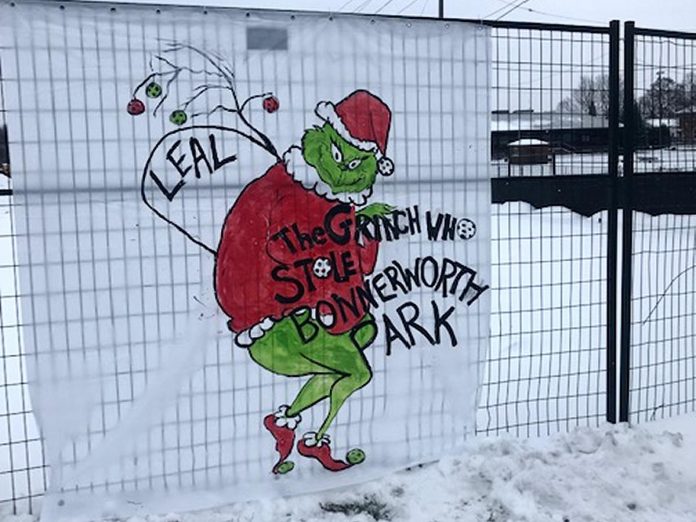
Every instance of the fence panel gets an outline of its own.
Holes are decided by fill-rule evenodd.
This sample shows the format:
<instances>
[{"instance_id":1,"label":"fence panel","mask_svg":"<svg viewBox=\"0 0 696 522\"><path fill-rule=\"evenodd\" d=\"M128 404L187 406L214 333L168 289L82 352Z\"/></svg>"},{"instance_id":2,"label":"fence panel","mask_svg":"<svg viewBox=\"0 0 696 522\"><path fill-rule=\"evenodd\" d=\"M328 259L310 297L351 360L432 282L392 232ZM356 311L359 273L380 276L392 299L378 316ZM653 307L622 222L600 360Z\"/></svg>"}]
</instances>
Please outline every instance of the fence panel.
<instances>
[{"instance_id":1,"label":"fence panel","mask_svg":"<svg viewBox=\"0 0 696 522\"><path fill-rule=\"evenodd\" d=\"M32 410L28 392L25 360L21 347L21 327L20 300L30 296L22 297L18 281L18 262L15 249L16 230L13 217L16 207L11 195L12 187L9 167L4 98L5 81L2 72L2 57L4 50L0 50L0 517L6 513L36 513L37 503L46 487L47 471L44 463L42 443Z\"/></svg>"},{"instance_id":2,"label":"fence panel","mask_svg":"<svg viewBox=\"0 0 696 522\"><path fill-rule=\"evenodd\" d=\"M630 355L630 372L625 372L626 385L625 400L631 422L641 422L696 411L696 247L696 126L696 34L636 28L627 23L627 41L632 41L633 61L627 64L627 75L632 74L634 87L628 95L634 106L631 133L626 137L632 140L632 161L628 162L633 180L632 226L627 235L631 245L626 254L633 277L626 309L630 315L626 356Z\"/></svg>"},{"instance_id":3,"label":"fence panel","mask_svg":"<svg viewBox=\"0 0 696 522\"><path fill-rule=\"evenodd\" d=\"M560 205L579 205L594 199L583 182L594 183L610 176L609 142L611 29L511 23L498 25L494 33L493 69L492 160L495 167L493 221L493 269L492 338L479 405L478 433L510 432L522 436L544 435L579 425L596 425L606 416L606 399L607 301L609 285L611 212L601 205L581 216ZM531 201L544 208L536 209L526 202ZM602 186L599 192L608 193L608 186Z\"/></svg>"}]
</instances>

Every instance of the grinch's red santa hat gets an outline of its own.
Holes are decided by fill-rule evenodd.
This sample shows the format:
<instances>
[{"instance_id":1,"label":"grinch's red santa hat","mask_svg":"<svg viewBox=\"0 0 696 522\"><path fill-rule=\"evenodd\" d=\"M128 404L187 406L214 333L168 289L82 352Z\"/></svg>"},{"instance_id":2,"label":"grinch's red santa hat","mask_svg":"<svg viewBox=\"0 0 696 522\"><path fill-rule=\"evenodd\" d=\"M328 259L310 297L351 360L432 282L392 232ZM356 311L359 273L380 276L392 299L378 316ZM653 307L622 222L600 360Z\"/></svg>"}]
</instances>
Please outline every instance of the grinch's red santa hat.
<instances>
[{"instance_id":1,"label":"grinch's red santa hat","mask_svg":"<svg viewBox=\"0 0 696 522\"><path fill-rule=\"evenodd\" d=\"M354 146L364 151L376 153L379 173L386 176L392 175L394 169L394 165L391 159L386 156L386 149L391 120L391 112L389 108L383 101L373 94L365 90L356 90L335 105L331 102L325 101L319 103L314 112L324 121L330 124L339 135Z\"/></svg>"}]
</instances>

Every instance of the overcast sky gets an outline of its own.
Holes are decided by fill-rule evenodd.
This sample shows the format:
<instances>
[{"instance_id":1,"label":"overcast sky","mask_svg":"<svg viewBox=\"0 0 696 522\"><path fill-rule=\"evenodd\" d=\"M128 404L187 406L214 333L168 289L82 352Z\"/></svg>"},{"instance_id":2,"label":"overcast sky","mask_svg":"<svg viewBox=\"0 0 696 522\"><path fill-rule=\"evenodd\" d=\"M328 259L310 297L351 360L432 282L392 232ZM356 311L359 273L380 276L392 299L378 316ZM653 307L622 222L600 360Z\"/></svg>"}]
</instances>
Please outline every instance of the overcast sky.
<instances>
[{"instance_id":1,"label":"overcast sky","mask_svg":"<svg viewBox=\"0 0 696 522\"><path fill-rule=\"evenodd\" d=\"M696 0L528 0L521 6L507 15L504 19L593 24L606 24L610 19L633 20L640 26L696 32ZM297 9L304 9L324 11L358 11L364 13L406 14L416 16L423 14L437 16L438 0L177 0L173 2L159 1L163 3L197 5ZM510 9L506 4L513 6L525 0L445 0L446 16L478 19L484 17L497 18ZM135 0L139 3L159 3L150 1Z\"/></svg>"}]
</instances>

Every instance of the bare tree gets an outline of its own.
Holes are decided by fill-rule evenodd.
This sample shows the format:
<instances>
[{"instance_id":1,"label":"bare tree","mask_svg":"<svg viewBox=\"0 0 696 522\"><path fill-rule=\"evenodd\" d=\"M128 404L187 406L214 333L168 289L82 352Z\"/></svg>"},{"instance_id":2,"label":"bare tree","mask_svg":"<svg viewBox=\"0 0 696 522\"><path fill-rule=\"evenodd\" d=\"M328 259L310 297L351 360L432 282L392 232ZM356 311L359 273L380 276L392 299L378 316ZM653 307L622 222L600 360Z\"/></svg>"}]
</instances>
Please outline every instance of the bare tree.
<instances>
[{"instance_id":1,"label":"bare tree","mask_svg":"<svg viewBox=\"0 0 696 522\"><path fill-rule=\"evenodd\" d=\"M579 86L573 89L570 95L562 100L557 107L558 111L572 114L596 116L601 112L603 103L602 96L602 89L600 83L600 78L595 78L588 76L581 77Z\"/></svg>"},{"instance_id":2,"label":"bare tree","mask_svg":"<svg viewBox=\"0 0 696 522\"><path fill-rule=\"evenodd\" d=\"M658 71L657 77L646 91L638 100L639 107L642 115L646 118L669 118L674 117L677 112L690 104L687 95L687 91L684 84L678 82L666 75L662 71Z\"/></svg>"},{"instance_id":3,"label":"bare tree","mask_svg":"<svg viewBox=\"0 0 696 522\"><path fill-rule=\"evenodd\" d=\"M696 106L696 73L692 72L688 72L685 76L683 82L684 104L684 108Z\"/></svg>"},{"instance_id":4,"label":"bare tree","mask_svg":"<svg viewBox=\"0 0 696 522\"><path fill-rule=\"evenodd\" d=\"M571 94L562 100L557 107L557 111L572 114L608 117L609 113L610 99L610 86L609 75L604 74L593 77L591 76L585 76L581 77L579 85L571 91ZM620 105L619 110L622 111L622 103L623 81L620 81L619 90L620 88L619 99Z\"/></svg>"}]
</instances>

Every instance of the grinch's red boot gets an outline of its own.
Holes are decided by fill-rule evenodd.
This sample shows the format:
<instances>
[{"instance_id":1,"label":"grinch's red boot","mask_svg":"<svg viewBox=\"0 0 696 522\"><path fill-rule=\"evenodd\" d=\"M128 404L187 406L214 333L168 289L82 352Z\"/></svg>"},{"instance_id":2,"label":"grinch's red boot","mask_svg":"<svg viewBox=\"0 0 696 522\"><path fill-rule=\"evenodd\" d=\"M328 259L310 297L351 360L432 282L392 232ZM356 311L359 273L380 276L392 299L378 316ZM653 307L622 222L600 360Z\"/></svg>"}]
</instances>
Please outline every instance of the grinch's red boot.
<instances>
[{"instance_id":1,"label":"grinch's red boot","mask_svg":"<svg viewBox=\"0 0 696 522\"><path fill-rule=\"evenodd\" d=\"M271 433L275 440L279 458L273 469L273 474L284 474L290 472L294 467L294 462L287 460L293 448L295 439L295 430L301 419L299 415L292 417L287 416L288 405L282 405L277 411L266 416L263 421L264 427Z\"/></svg>"},{"instance_id":2,"label":"grinch's red boot","mask_svg":"<svg viewBox=\"0 0 696 522\"><path fill-rule=\"evenodd\" d=\"M331 454L330 439L326 434L320 438L313 431L303 435L303 439L298 442L297 448L299 453L306 457L315 459L327 470L336 472L345 470L364 461L365 456L363 450L355 449L351 450L347 455L348 462L342 460L334 459Z\"/></svg>"}]
</instances>

